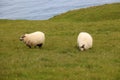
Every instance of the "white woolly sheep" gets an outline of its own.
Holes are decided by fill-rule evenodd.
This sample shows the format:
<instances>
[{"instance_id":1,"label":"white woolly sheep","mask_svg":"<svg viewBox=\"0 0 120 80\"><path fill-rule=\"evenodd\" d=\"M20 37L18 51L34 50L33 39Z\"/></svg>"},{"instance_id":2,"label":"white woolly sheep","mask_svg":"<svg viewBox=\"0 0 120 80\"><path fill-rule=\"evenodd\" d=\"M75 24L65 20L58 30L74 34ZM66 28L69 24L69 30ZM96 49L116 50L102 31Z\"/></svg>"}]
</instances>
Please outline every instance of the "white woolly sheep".
<instances>
[{"instance_id":1,"label":"white woolly sheep","mask_svg":"<svg viewBox=\"0 0 120 80\"><path fill-rule=\"evenodd\" d=\"M92 37L89 33L85 32L80 32L82 33L79 33L77 40L77 42L78 46L81 51L88 50L86 49L92 48L93 41Z\"/></svg>"},{"instance_id":2,"label":"white woolly sheep","mask_svg":"<svg viewBox=\"0 0 120 80\"><path fill-rule=\"evenodd\" d=\"M44 45L45 39L45 34L43 32L37 31L38 32L34 32L29 34L24 34L24 35L20 37L21 42L22 40L30 49L33 45L33 47L39 46L37 47L42 47L43 43Z\"/></svg>"}]
</instances>

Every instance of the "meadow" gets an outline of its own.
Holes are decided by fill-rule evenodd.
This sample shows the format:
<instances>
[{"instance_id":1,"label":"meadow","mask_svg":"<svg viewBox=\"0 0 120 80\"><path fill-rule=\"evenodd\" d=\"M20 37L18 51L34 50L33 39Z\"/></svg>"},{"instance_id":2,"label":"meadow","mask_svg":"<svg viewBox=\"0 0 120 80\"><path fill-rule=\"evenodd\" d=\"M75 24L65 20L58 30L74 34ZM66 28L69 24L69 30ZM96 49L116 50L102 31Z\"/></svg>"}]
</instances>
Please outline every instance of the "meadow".
<instances>
[{"instance_id":1,"label":"meadow","mask_svg":"<svg viewBox=\"0 0 120 80\"><path fill-rule=\"evenodd\" d=\"M48 20L0 20L0 37L1 35L0 42L0 80L119 80L120 78L120 3L116 3L112 4L109 4L87 8L76 10L70 11L66 13L56 16ZM44 44L42 48L33 48L31 49L29 48L19 40L20 36L25 33L30 33L36 31L42 31L45 33L46 37L45 46ZM92 35L94 41L93 44L93 48L86 51L80 51L77 47L77 38L78 34L83 31L87 32Z\"/></svg>"}]
</instances>

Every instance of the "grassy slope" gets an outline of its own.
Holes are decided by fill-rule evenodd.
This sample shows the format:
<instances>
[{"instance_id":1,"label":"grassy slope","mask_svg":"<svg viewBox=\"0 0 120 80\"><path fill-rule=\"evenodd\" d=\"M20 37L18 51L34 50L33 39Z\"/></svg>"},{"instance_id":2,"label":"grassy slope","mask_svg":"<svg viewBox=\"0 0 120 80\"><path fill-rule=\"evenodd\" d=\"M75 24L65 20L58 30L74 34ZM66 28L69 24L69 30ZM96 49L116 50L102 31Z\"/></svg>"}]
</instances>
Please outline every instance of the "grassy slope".
<instances>
[{"instance_id":1,"label":"grassy slope","mask_svg":"<svg viewBox=\"0 0 120 80\"><path fill-rule=\"evenodd\" d=\"M86 9L86 8L78 10L70 11L66 13L62 14L58 16L53 17L51 20L58 21L76 21L89 22L94 21L92 22L96 21L111 20L119 19L120 17L120 9L119 11L120 7L120 4L118 3L114 4L112 6L107 4L105 5L93 7L90 7Z\"/></svg>"},{"instance_id":2,"label":"grassy slope","mask_svg":"<svg viewBox=\"0 0 120 80\"><path fill-rule=\"evenodd\" d=\"M0 42L0 80L116 80L120 79L120 41L120 8L120 4L112 4L110 5L106 5L98 7L95 7L84 9L79 10L71 11L62 15L54 17L55 18L45 21L36 21L16 20L0 20L0 37L1 35ZM20 34L21 35L26 32L31 32L36 31L39 30L45 32L46 36L46 44L40 49L31 49L27 48L22 42L19 41ZM93 37L94 39L94 43L93 48L87 51L83 52L79 51L76 46L76 42L77 36L81 31L86 31L90 33ZM85 10L86 14L82 15ZM101 12L101 9L103 13L98 13ZM94 14L94 16L90 16Z\"/></svg>"}]
</instances>

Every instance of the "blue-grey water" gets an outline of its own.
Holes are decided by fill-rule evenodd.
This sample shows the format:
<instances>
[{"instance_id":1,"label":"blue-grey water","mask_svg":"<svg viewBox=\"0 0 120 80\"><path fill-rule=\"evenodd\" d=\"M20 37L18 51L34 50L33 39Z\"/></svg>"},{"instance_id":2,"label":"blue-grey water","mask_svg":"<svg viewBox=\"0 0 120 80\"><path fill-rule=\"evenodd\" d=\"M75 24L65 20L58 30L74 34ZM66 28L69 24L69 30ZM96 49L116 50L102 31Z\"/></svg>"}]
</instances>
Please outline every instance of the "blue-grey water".
<instances>
[{"instance_id":1,"label":"blue-grey water","mask_svg":"<svg viewBox=\"0 0 120 80\"><path fill-rule=\"evenodd\" d=\"M120 0L0 0L0 19L20 19L35 20L45 20L50 18L56 15L66 12L70 10L81 8L85 8L87 7L100 5L105 4L117 2L120 2Z\"/></svg>"}]
</instances>

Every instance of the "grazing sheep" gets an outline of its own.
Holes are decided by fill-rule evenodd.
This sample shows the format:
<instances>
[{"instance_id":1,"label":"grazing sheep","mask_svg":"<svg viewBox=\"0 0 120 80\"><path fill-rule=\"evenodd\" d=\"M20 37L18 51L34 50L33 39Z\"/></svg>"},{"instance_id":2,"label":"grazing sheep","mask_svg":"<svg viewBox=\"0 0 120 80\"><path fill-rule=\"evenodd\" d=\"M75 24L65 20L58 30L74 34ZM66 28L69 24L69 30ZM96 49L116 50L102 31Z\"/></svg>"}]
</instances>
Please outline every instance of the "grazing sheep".
<instances>
[{"instance_id":1,"label":"grazing sheep","mask_svg":"<svg viewBox=\"0 0 120 80\"><path fill-rule=\"evenodd\" d=\"M81 51L87 50L88 49L92 47L93 41L92 37L89 33L85 32L80 32L82 33L79 33L77 40L78 46Z\"/></svg>"},{"instance_id":2,"label":"grazing sheep","mask_svg":"<svg viewBox=\"0 0 120 80\"><path fill-rule=\"evenodd\" d=\"M40 47L44 44L45 40L45 34L43 32L37 31L38 32L34 32L29 34L24 34L24 35L20 37L20 41L23 41L30 49L32 46L35 47L37 46Z\"/></svg>"}]
</instances>

